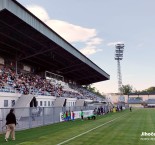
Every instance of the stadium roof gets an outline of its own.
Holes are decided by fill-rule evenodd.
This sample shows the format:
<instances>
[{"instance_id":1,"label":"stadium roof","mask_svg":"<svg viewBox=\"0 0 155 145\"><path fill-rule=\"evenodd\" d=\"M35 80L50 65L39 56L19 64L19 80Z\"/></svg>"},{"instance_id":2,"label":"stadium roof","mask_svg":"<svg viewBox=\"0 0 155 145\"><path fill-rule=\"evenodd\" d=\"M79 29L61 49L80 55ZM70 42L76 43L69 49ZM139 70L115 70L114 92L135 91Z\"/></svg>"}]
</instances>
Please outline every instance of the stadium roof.
<instances>
[{"instance_id":1,"label":"stadium roof","mask_svg":"<svg viewBox=\"0 0 155 145\"><path fill-rule=\"evenodd\" d=\"M24 7L21 4L14 0L0 0L0 54L17 60L18 61L36 66L38 66L43 69L58 73L63 76L67 78L75 81L79 84L84 85L106 80L110 79L109 75L90 60L69 43L60 36L50 28L44 23L31 13Z\"/></svg>"}]
</instances>

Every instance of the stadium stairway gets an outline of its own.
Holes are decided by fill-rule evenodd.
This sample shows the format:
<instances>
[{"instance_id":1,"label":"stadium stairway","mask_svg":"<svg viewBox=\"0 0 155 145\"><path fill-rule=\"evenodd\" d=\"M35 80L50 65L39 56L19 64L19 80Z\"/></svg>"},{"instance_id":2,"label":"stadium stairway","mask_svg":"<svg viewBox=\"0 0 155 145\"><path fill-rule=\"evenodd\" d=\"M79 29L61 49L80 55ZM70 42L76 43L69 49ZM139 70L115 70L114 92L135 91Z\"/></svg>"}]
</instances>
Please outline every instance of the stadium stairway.
<instances>
[{"instance_id":1,"label":"stadium stairway","mask_svg":"<svg viewBox=\"0 0 155 145\"><path fill-rule=\"evenodd\" d=\"M53 107L62 107L66 106L66 99L64 98L56 98L55 102L54 103Z\"/></svg>"},{"instance_id":2,"label":"stadium stairway","mask_svg":"<svg viewBox=\"0 0 155 145\"><path fill-rule=\"evenodd\" d=\"M75 106L79 107L84 106L85 100L83 99L78 99L76 102Z\"/></svg>"},{"instance_id":3,"label":"stadium stairway","mask_svg":"<svg viewBox=\"0 0 155 145\"><path fill-rule=\"evenodd\" d=\"M30 94L26 95L21 95L20 97L16 102L16 103L14 107L15 108L15 112L17 120L20 120L21 116L22 118L23 113L27 106L28 108L30 104L30 103L34 96Z\"/></svg>"}]
</instances>

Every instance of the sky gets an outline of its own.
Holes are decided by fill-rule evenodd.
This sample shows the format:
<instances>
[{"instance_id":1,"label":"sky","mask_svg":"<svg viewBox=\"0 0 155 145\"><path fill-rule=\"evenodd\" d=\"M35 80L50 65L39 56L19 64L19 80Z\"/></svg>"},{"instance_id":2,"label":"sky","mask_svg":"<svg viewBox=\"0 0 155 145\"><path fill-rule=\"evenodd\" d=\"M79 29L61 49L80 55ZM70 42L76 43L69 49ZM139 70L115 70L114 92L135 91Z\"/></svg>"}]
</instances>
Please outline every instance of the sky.
<instances>
[{"instance_id":1,"label":"sky","mask_svg":"<svg viewBox=\"0 0 155 145\"><path fill-rule=\"evenodd\" d=\"M102 69L110 75L110 80L97 83L93 84L101 93L115 93L118 91L117 68L117 62L114 58L115 52L115 45L118 43L122 43L125 45L124 50L123 59L121 62L122 84L125 85L130 84L136 90L143 90L155 85L155 70L154 66L155 60L155 48L154 50L155 42L155 0L75 0L16 0L20 3L34 14L45 23L49 26L77 49L80 51Z\"/></svg>"}]
</instances>

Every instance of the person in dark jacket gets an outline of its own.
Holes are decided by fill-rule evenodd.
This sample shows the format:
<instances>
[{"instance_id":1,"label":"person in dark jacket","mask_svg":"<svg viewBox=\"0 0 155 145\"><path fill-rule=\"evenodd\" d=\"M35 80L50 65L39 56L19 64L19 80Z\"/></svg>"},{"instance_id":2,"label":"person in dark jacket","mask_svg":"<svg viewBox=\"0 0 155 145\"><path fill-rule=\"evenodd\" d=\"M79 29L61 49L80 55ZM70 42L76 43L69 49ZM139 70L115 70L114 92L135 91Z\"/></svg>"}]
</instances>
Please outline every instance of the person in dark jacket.
<instances>
[{"instance_id":1,"label":"person in dark jacket","mask_svg":"<svg viewBox=\"0 0 155 145\"><path fill-rule=\"evenodd\" d=\"M11 132L11 136L12 140L15 140L15 131L16 121L16 117L14 113L14 109L10 109L10 112L7 114L6 119L6 132L5 139L7 142L10 135Z\"/></svg>"}]
</instances>

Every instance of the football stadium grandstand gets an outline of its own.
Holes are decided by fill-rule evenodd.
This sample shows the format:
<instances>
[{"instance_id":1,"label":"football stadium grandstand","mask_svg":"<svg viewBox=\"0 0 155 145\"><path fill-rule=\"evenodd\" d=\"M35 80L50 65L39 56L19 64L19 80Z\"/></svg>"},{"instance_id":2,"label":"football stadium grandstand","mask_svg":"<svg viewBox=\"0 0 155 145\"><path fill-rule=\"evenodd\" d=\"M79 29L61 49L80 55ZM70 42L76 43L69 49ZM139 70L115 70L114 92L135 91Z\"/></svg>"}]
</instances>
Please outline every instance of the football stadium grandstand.
<instances>
[{"instance_id":1,"label":"football stadium grandstand","mask_svg":"<svg viewBox=\"0 0 155 145\"><path fill-rule=\"evenodd\" d=\"M83 87L82 86L102 81L109 80L110 76L103 70L80 52L73 46L65 40L58 34L55 32L39 19L31 13L28 10L15 0L0 0L0 123L0 130L5 123L5 117L11 107L15 108L18 121L21 127L16 129L29 128L41 125L54 123L56 122L60 122L62 115L61 113L67 110L72 111L79 111L83 108L87 115L95 109L93 105L86 105L94 101L102 101L102 98ZM108 103L105 102L101 103L105 113L109 111Z\"/></svg>"},{"instance_id":2,"label":"football stadium grandstand","mask_svg":"<svg viewBox=\"0 0 155 145\"><path fill-rule=\"evenodd\" d=\"M150 93L146 92L143 92L139 93L132 93L128 95L128 105L133 107L144 108L154 108L155 106L155 92L148 92Z\"/></svg>"}]
</instances>

